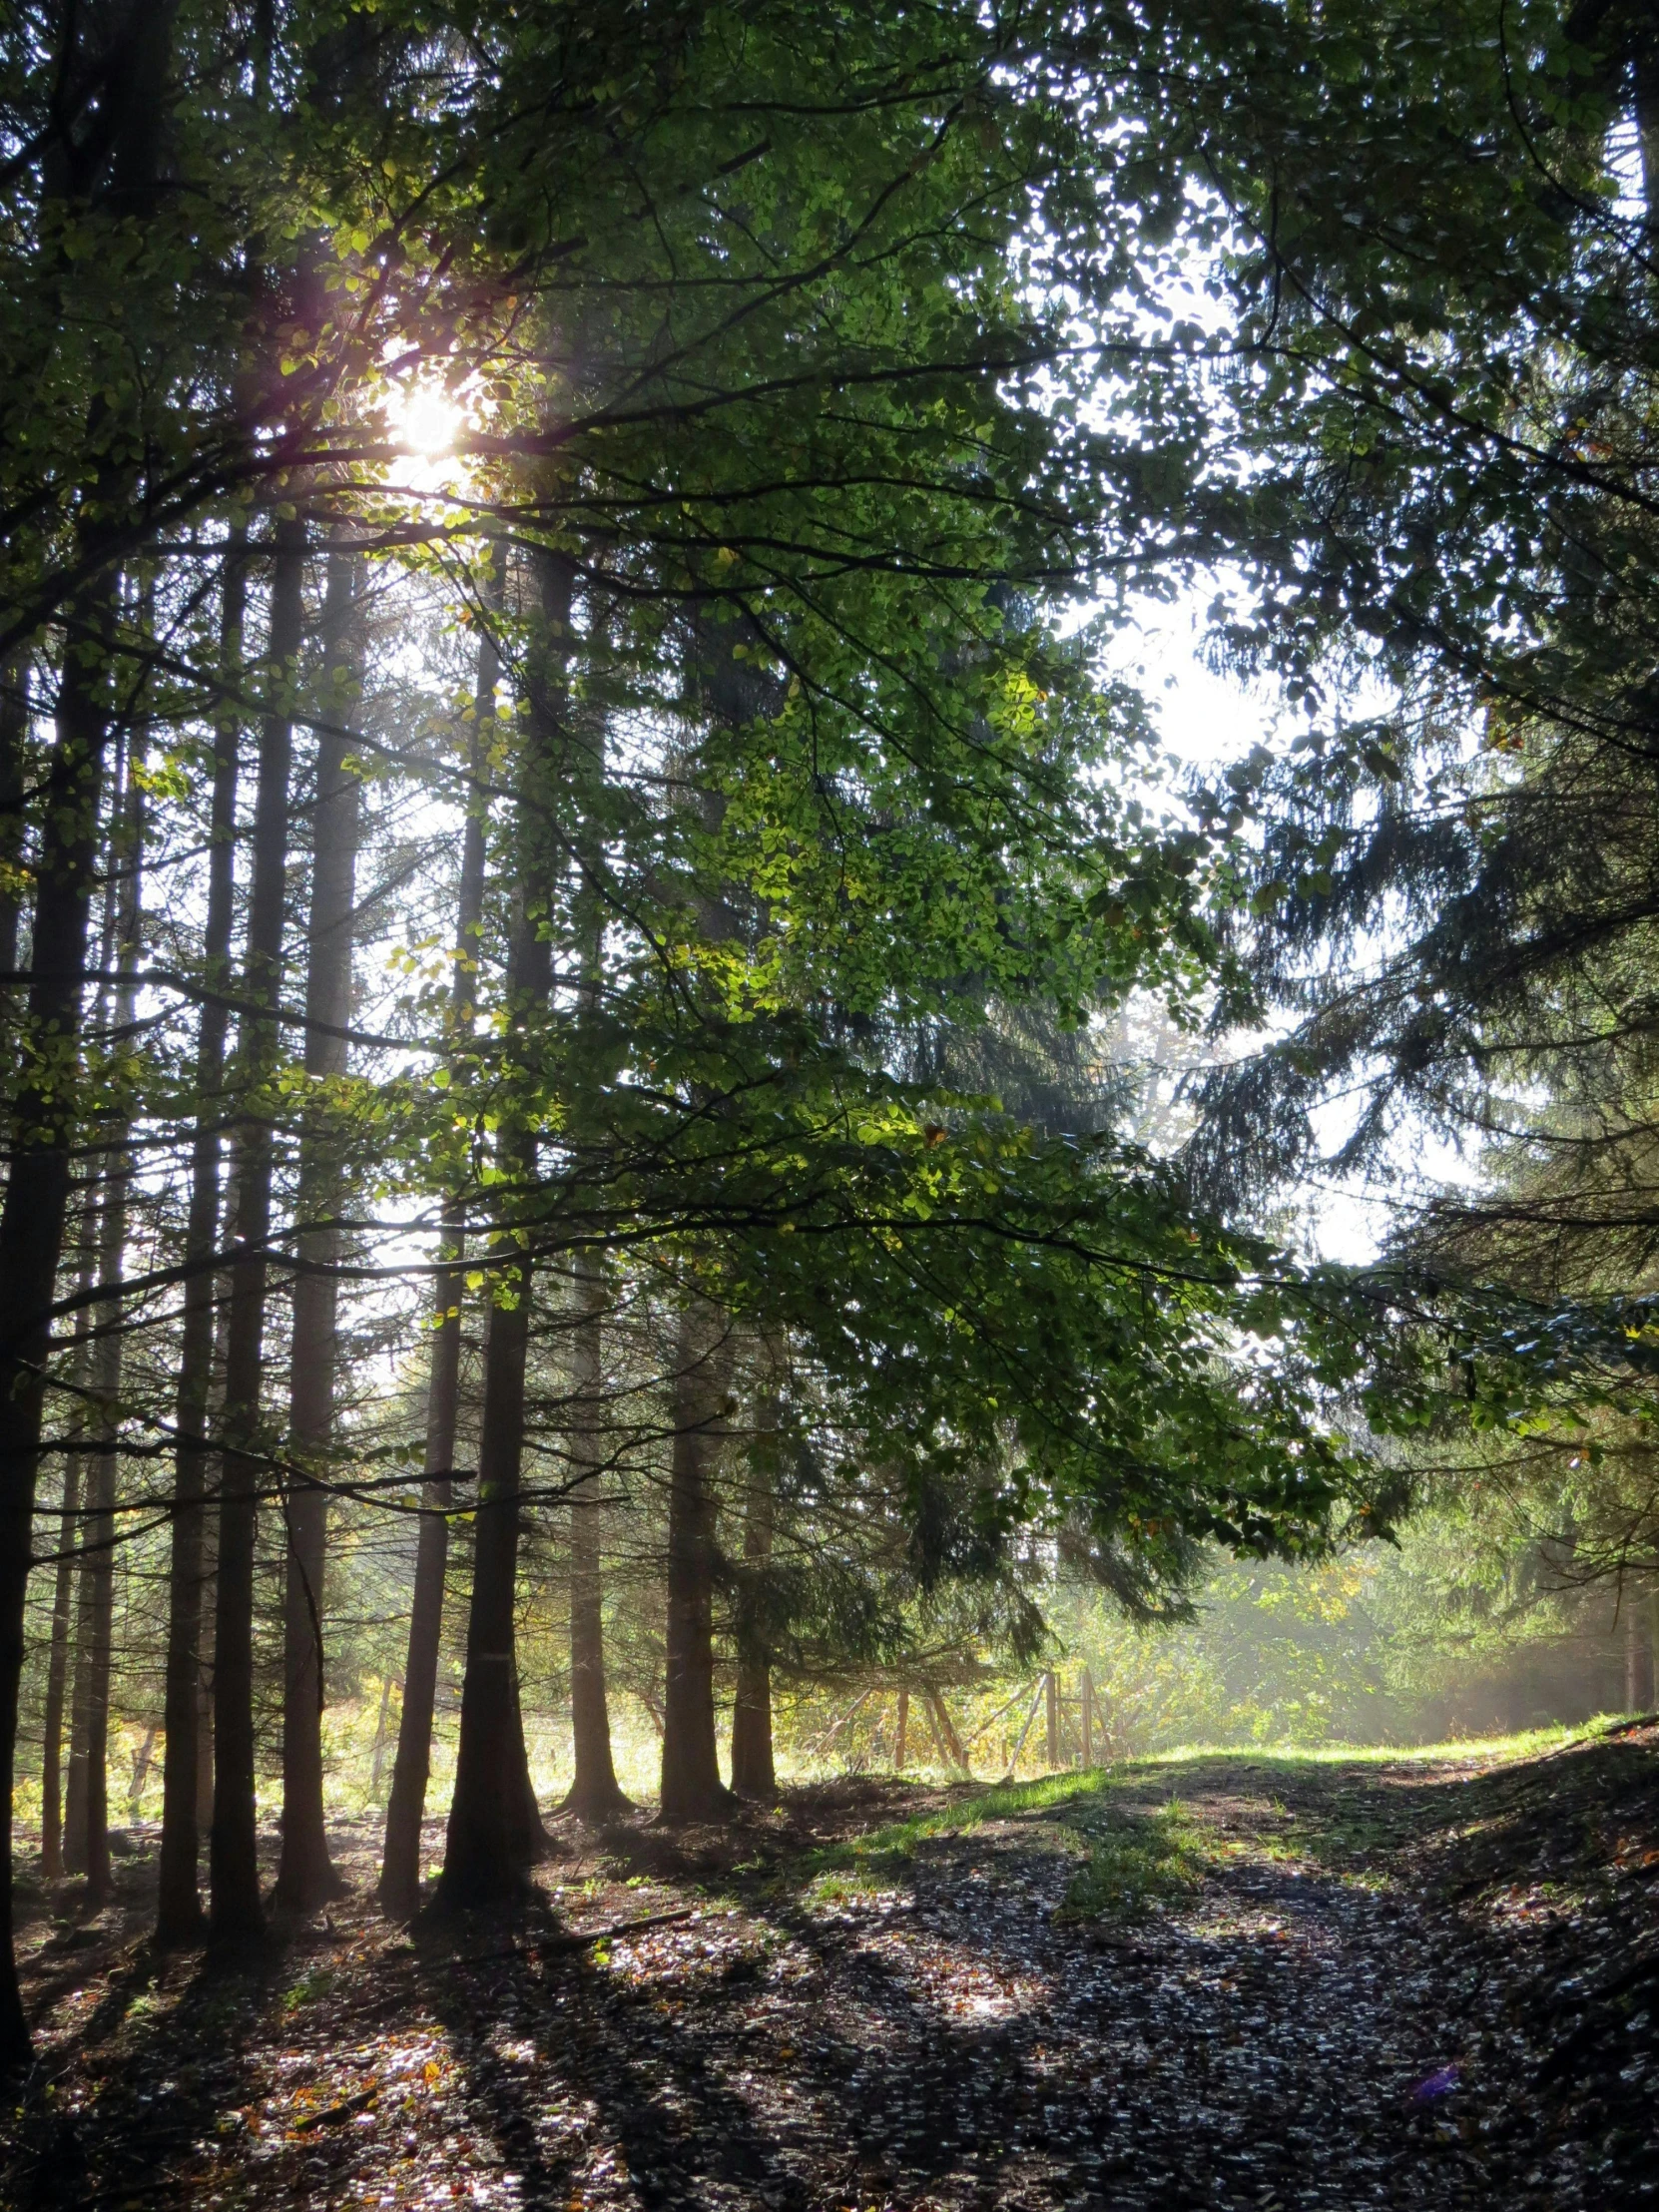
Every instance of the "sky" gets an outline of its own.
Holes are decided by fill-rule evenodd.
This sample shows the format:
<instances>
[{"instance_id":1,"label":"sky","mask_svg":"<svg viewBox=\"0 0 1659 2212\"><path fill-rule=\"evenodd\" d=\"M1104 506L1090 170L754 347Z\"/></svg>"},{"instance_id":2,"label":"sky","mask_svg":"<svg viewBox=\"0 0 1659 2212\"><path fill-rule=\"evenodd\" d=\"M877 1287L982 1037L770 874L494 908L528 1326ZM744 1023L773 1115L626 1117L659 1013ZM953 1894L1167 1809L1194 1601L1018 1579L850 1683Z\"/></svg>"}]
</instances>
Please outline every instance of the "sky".
<instances>
[{"instance_id":1,"label":"sky","mask_svg":"<svg viewBox=\"0 0 1659 2212\"><path fill-rule=\"evenodd\" d=\"M1207 665L1202 652L1202 609L1210 594L1194 594L1164 609L1148 608L1132 645L1126 642L1114 660L1141 685L1171 755L1182 766L1213 771L1247 755L1253 747L1284 735L1289 717L1270 685L1250 683ZM1399 1208L1436 1184L1472 1182L1477 1165L1425 1130L1416 1132L1398 1148L1390 1185L1311 1180L1298 1195L1303 1211L1302 1236L1312 1257L1361 1266L1377 1258ZM1350 1112L1339 1102L1315 1118L1321 1141L1335 1148L1345 1134ZM1377 700L1349 702L1352 714L1375 711Z\"/></svg>"}]
</instances>

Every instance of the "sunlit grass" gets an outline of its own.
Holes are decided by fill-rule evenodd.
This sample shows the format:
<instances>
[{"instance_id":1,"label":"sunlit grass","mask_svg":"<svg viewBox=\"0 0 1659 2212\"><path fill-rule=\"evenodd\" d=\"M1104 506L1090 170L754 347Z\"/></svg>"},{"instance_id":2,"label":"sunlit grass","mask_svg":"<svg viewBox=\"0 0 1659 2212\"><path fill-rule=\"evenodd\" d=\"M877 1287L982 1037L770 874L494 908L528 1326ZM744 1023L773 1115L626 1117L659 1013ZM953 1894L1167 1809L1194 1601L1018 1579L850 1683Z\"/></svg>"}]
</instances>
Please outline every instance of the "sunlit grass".
<instances>
[{"instance_id":1,"label":"sunlit grass","mask_svg":"<svg viewBox=\"0 0 1659 2212\"><path fill-rule=\"evenodd\" d=\"M1199 1761L1232 1761L1256 1767L1349 1764L1383 1765L1477 1760L1497 1764L1520 1761L1598 1737L1632 1717L1622 1713L1603 1713L1581 1723L1553 1724L1503 1735L1455 1739L1420 1745L1363 1744L1335 1741L1312 1744L1286 1743L1223 1745L1195 1742L1136 1756L1120 1763L1113 1771L1120 1774Z\"/></svg>"},{"instance_id":2,"label":"sunlit grass","mask_svg":"<svg viewBox=\"0 0 1659 2212\"><path fill-rule=\"evenodd\" d=\"M1062 1772L1027 1783L995 1786L958 1797L935 1811L882 1827L810 1855L804 1866L812 1874L855 1867L859 1864L897 1866L912 1856L917 1846L935 1838L958 1835L985 1824L1053 1811L1073 1800L1095 1796L1112 1785L1113 1774L1099 1769L1086 1772Z\"/></svg>"},{"instance_id":3,"label":"sunlit grass","mask_svg":"<svg viewBox=\"0 0 1659 2212\"><path fill-rule=\"evenodd\" d=\"M1213 1856L1203 1832L1178 1799L1148 1813L1120 1815L1087 1831L1091 1847L1088 1861L1071 1882L1058 1919L1135 1918L1155 1902L1177 1900L1198 1888Z\"/></svg>"},{"instance_id":4,"label":"sunlit grass","mask_svg":"<svg viewBox=\"0 0 1659 2212\"><path fill-rule=\"evenodd\" d=\"M1584 1725L1541 1727L1500 1736L1407 1747L1344 1744L1252 1746L1187 1745L1085 1772L1061 1771L1033 1781L974 1790L958 1787L942 1805L815 1852L797 1866L811 1902L827 1904L863 1898L901 1881L924 1846L994 1824L1024 1821L1065 1831L1087 1857L1070 1884L1062 1911L1064 1918L1133 1917L1159 1902L1180 1900L1197 1889L1208 1866L1236 1857L1313 1865L1365 1879L1368 1861L1403 1841L1413 1821L1395 1817L1380 1802L1348 1803L1348 1792L1294 1806L1269 1796L1284 1828L1243 1839L1218 1837L1173 1795L1182 1769L1219 1764L1236 1768L1246 1789L1283 1776L1288 1791L1297 1772L1455 1765L1485 1769L1520 1763L1607 1733L1623 1716L1603 1715ZM1146 1805L1148 1788L1166 1802Z\"/></svg>"}]
</instances>

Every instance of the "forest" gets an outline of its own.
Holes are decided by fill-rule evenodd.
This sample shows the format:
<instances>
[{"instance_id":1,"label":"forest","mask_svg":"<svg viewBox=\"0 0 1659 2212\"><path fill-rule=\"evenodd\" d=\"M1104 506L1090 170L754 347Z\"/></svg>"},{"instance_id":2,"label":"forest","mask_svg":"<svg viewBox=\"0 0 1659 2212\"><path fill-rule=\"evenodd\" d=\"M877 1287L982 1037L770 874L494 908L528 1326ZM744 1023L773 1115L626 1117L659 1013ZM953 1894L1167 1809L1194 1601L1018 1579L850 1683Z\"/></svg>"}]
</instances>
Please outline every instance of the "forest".
<instances>
[{"instance_id":1,"label":"forest","mask_svg":"<svg viewBox=\"0 0 1659 2212\"><path fill-rule=\"evenodd\" d=\"M1659 2185L1659 18L1643 0L12 0L0 14L0 2204L770 2208L769 2212L1645 2206Z\"/></svg>"}]
</instances>

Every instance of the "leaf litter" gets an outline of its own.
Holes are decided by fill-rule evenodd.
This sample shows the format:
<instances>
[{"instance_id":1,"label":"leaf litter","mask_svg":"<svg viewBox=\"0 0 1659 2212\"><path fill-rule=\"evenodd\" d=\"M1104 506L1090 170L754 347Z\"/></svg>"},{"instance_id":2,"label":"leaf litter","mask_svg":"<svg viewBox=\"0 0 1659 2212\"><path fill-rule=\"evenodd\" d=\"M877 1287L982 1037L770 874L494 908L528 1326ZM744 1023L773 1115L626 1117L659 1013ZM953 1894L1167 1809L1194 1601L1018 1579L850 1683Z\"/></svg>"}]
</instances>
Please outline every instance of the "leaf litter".
<instances>
[{"instance_id":1,"label":"leaf litter","mask_svg":"<svg viewBox=\"0 0 1659 2212\"><path fill-rule=\"evenodd\" d=\"M957 2212L998 2206L1097 2212L1528 2206L1586 2212L1659 2203L1659 1728L1650 1724L1507 1767L1466 1759L1331 1762L1218 1754L986 1792L864 1781L802 1790L730 1831L566 1830L524 1913L398 1928L368 1906L377 1837L368 1824L335 1832L354 1896L228 1967L151 1949L144 1937L155 1874L148 1854L126 1861L115 1906L93 1923L77 1919L73 1884L37 1904L22 1940L41 2057L0 2129L0 2202L21 2212L73 2207L556 2207L566 2212L685 2206L791 2212Z\"/></svg>"}]
</instances>

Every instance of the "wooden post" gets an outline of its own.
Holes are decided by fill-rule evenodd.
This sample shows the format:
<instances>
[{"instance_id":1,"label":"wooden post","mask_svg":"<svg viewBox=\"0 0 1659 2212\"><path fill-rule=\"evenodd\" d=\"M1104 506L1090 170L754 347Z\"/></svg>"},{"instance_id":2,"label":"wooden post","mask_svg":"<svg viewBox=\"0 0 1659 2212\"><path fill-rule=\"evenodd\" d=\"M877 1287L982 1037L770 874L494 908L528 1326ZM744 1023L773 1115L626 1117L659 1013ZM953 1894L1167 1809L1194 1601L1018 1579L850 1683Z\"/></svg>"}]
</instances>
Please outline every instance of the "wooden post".
<instances>
[{"instance_id":1,"label":"wooden post","mask_svg":"<svg viewBox=\"0 0 1659 2212\"><path fill-rule=\"evenodd\" d=\"M387 1737L387 1720L393 1680L388 1672L383 1678L375 1733L371 1751L371 1774L369 1791L370 1801L378 1804L382 1779L384 1754Z\"/></svg>"},{"instance_id":2,"label":"wooden post","mask_svg":"<svg viewBox=\"0 0 1659 2212\"><path fill-rule=\"evenodd\" d=\"M1044 1679L1040 1678L1009 1760L1008 1779L1013 1779L1016 1773L1018 1761L1044 1695Z\"/></svg>"},{"instance_id":3,"label":"wooden post","mask_svg":"<svg viewBox=\"0 0 1659 2212\"><path fill-rule=\"evenodd\" d=\"M943 1760L956 1766L963 1775L971 1779L971 1771L966 1753L940 1693L935 1687L929 1686L927 1693L929 1713Z\"/></svg>"},{"instance_id":4,"label":"wooden post","mask_svg":"<svg viewBox=\"0 0 1659 2212\"><path fill-rule=\"evenodd\" d=\"M1093 1745L1094 1695L1091 1672L1085 1667L1082 1672L1080 1689L1081 1697L1081 1758L1083 1770L1087 1771L1093 1767Z\"/></svg>"},{"instance_id":5,"label":"wooden post","mask_svg":"<svg viewBox=\"0 0 1659 2212\"><path fill-rule=\"evenodd\" d=\"M1047 1768L1051 1772L1058 1768L1060 1755L1058 1682L1056 1673L1051 1669L1045 1674L1046 1728L1046 1750Z\"/></svg>"},{"instance_id":6,"label":"wooden post","mask_svg":"<svg viewBox=\"0 0 1659 2212\"><path fill-rule=\"evenodd\" d=\"M902 1686L898 1692L895 1755L895 1771L901 1774L905 1769L909 1707L909 1691Z\"/></svg>"}]
</instances>

